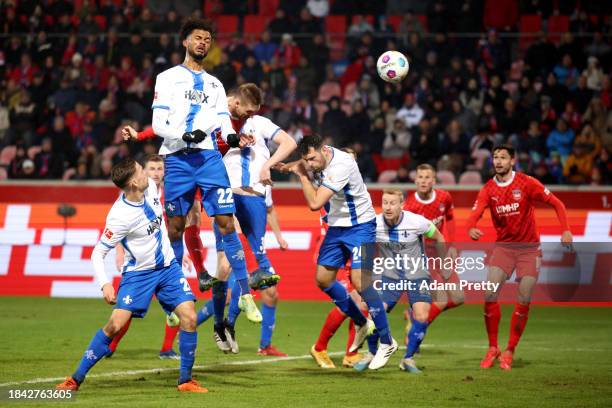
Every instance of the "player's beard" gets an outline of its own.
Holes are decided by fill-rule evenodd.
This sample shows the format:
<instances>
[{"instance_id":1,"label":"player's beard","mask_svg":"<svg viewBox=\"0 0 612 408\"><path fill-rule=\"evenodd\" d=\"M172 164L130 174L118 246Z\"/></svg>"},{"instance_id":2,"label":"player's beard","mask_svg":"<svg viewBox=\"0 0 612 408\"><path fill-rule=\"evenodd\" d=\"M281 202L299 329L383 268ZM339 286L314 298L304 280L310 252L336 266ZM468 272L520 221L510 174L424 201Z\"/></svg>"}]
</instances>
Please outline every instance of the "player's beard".
<instances>
[{"instance_id":1,"label":"player's beard","mask_svg":"<svg viewBox=\"0 0 612 408\"><path fill-rule=\"evenodd\" d=\"M199 54L194 51L189 50L188 53L190 57L190 58L199 63L200 63L205 59L207 55L207 51L206 50L203 54Z\"/></svg>"},{"instance_id":2,"label":"player's beard","mask_svg":"<svg viewBox=\"0 0 612 408\"><path fill-rule=\"evenodd\" d=\"M496 168L495 170L497 176L503 177L509 174L511 170L511 167L506 167L508 168L502 168L499 172Z\"/></svg>"}]
</instances>

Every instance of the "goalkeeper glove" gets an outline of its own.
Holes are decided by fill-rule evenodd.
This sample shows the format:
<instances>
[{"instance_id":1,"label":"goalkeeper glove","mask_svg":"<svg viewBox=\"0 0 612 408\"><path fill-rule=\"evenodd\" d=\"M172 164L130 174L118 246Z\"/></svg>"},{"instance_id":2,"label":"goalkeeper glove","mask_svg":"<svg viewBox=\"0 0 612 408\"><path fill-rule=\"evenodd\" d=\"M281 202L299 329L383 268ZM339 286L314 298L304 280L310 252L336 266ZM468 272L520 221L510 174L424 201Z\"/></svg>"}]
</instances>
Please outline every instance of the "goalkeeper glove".
<instances>
[{"instance_id":1,"label":"goalkeeper glove","mask_svg":"<svg viewBox=\"0 0 612 408\"><path fill-rule=\"evenodd\" d=\"M186 142L187 143L197 143L195 144L202 142L207 137L206 133L201 130L197 129L196 130L189 132L185 132L182 137L182 140Z\"/></svg>"}]
</instances>

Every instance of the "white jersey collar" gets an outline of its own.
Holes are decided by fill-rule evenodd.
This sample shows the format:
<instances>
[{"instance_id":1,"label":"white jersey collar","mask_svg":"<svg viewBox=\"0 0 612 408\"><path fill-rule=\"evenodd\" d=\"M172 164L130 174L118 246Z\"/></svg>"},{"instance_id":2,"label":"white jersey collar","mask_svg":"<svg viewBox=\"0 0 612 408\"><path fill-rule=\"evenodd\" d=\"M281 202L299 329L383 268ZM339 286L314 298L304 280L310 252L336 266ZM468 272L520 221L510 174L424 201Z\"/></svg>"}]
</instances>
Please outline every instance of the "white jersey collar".
<instances>
[{"instance_id":1,"label":"white jersey collar","mask_svg":"<svg viewBox=\"0 0 612 408\"><path fill-rule=\"evenodd\" d=\"M495 175L493 178L496 184L500 187L505 187L511 184L513 181L515 177L515 171L512 171L511 177L508 181L502 182L499 181Z\"/></svg>"},{"instance_id":2,"label":"white jersey collar","mask_svg":"<svg viewBox=\"0 0 612 408\"><path fill-rule=\"evenodd\" d=\"M436 197L436 190L434 189L433 188L431 198L427 200L425 200L421 199L417 192L415 190L414 196L417 201L422 204L430 204L435 201Z\"/></svg>"}]
</instances>

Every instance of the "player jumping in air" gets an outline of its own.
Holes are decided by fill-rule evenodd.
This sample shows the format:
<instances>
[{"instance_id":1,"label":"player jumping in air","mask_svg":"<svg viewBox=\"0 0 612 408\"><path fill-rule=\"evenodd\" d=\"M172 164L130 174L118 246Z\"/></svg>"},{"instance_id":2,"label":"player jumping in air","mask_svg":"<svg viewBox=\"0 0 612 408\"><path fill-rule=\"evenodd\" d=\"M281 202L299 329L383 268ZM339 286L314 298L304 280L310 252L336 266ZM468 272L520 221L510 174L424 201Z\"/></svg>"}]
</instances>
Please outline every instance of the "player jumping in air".
<instances>
[{"instance_id":1,"label":"player jumping in air","mask_svg":"<svg viewBox=\"0 0 612 408\"><path fill-rule=\"evenodd\" d=\"M374 242L376 237L376 215L368 192L354 158L350 154L329 146L323 146L320 136L305 136L297 145L302 160L282 166L281 170L290 171L298 176L308 205L311 210L317 211L324 206L328 212L329 228L320 249L316 274L317 284L356 325L356 336L350 351L356 351L376 328L380 334L381 344L375 356L369 365L369 369L378 369L384 366L398 347L397 342L392 338L382 300L371 284L362 285L361 273L362 261L362 245ZM344 267L347 261L352 258L351 281L367 304L374 323L363 314L344 286L336 278L338 269ZM309 176L307 168L314 170L314 186Z\"/></svg>"},{"instance_id":2,"label":"player jumping in air","mask_svg":"<svg viewBox=\"0 0 612 408\"><path fill-rule=\"evenodd\" d=\"M84 354L76 371L62 383L57 385L57 389L77 390L84 380L88 372L96 363L110 352L109 345L114 337L132 317L144 317L154 294L167 313L174 313L179 317L181 330L179 336L180 360L179 391L198 392L207 392L206 388L201 387L192 377L191 373L194 362L197 343L195 298L175 256L166 233L162 207L155 183L148 178L143 168L129 157L114 166L111 173L112 182L124 192L109 211L104 231L92 254L95 276L107 303L116 305L107 324L96 333ZM126 250L126 261L120 286L117 295L104 270L104 258L120 242Z\"/></svg>"},{"instance_id":3,"label":"player jumping in air","mask_svg":"<svg viewBox=\"0 0 612 408\"><path fill-rule=\"evenodd\" d=\"M223 239L224 250L235 274L240 297L240 305L249 320L259 322L263 319L250 292L243 248L234 228L233 215L235 208L230 182L217 145L217 133L231 147L245 147L254 143L253 137L243 133L238 136L232 127L228 110L227 98L223 86L218 79L204 71L203 63L213 41L213 30L210 24L202 20L188 20L182 27L180 35L186 54L184 62L159 74L156 80L153 106L152 132L164 139L159 153L165 156L165 207L168 218L168 233L175 255L180 262L183 257L183 233L186 223L185 217L193 204L196 188L201 191L203 207L209 216L213 217Z\"/></svg>"},{"instance_id":4,"label":"player jumping in air","mask_svg":"<svg viewBox=\"0 0 612 408\"><path fill-rule=\"evenodd\" d=\"M424 250L424 237L435 240L438 253L446 253L444 237L431 221L420 215L401 209L404 205L404 196L402 191L398 189L384 189L382 199L382 213L377 215L376 242L383 243L380 247L380 253L384 258L393 259L398 255L410 260L417 265L414 269L385 268L382 277L382 284L397 284L401 281L407 281L411 285L406 291L412 311L412 324L407 336L408 340L405 355L399 366L401 370L411 373L420 373L413 358L426 334L432 296L429 289L420 287L424 284L429 285L431 281ZM363 359L354 365L355 370L362 371L374 359L377 348L377 333L368 338L369 352L364 355ZM390 313L397 303L404 291L381 288L381 292L386 311Z\"/></svg>"},{"instance_id":5,"label":"player jumping in air","mask_svg":"<svg viewBox=\"0 0 612 408\"><path fill-rule=\"evenodd\" d=\"M416 176L415 180L416 190L413 194L409 194L405 200L404 209L420 215L431 221L439 231L445 233L446 242L453 243L455 238L455 224L453 210L454 208L452 198L449 192L438 188L434 188L436 177L436 170L430 164L422 164L416 167ZM439 290L432 293L433 301L430 308L428 320L429 325L443 311L459 306L464 303L464 294L461 289L443 291ZM458 288L459 279L457 273L453 270L446 271L451 274L447 276L435 267L430 270L432 280L442 283L447 282L456 283ZM426 239L426 250L428 255L432 249L431 240ZM448 253L452 258L456 257L456 252L452 246Z\"/></svg>"},{"instance_id":6,"label":"player jumping in air","mask_svg":"<svg viewBox=\"0 0 612 408\"><path fill-rule=\"evenodd\" d=\"M484 316L489 342L489 349L480 364L482 368L491 368L498 358L501 369L511 370L514 352L527 323L530 301L538 277L541 259L540 240L535 217L535 203L540 202L553 206L563 230L561 241L564 246L571 246L573 238L568 224L565 205L537 180L522 173L516 173L512 170L515 164L514 151L512 145L501 145L493 148L493 161L495 176L485 184L479 193L468 221L469 235L473 240L478 240L484 233L475 226L485 210L489 207L498 242L490 258L487 281L499 284L497 291L487 291L485 295ZM510 323L510 336L506 350L501 354L498 344L498 330L501 317L498 295L504 282L511 277L514 270L519 281L518 298Z\"/></svg>"}]
</instances>

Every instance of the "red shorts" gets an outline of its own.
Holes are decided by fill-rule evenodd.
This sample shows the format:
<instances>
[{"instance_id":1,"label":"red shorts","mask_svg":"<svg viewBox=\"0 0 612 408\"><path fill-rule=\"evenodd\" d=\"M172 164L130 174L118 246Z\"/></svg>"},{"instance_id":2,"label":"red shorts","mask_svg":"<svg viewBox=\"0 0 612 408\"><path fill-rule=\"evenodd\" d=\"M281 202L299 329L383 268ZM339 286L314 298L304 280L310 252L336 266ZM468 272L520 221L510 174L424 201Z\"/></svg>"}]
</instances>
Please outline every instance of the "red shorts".
<instances>
[{"instance_id":1,"label":"red shorts","mask_svg":"<svg viewBox=\"0 0 612 408\"><path fill-rule=\"evenodd\" d=\"M541 263L541 251L539 247L535 248L519 248L499 247L499 246L494 249L489 262L489 267L498 267L504 271L508 280L512 275L514 270L516 270L516 281L520 280L523 276L531 276L537 279L539 274Z\"/></svg>"},{"instance_id":2,"label":"red shorts","mask_svg":"<svg viewBox=\"0 0 612 408\"><path fill-rule=\"evenodd\" d=\"M452 271L450 276L448 280L445 280L442 273L442 270L432 268L430 272L432 281L436 281L439 283L443 283L447 282L451 283L455 283L458 288L459 282L459 278L458 274L454 271Z\"/></svg>"}]
</instances>

